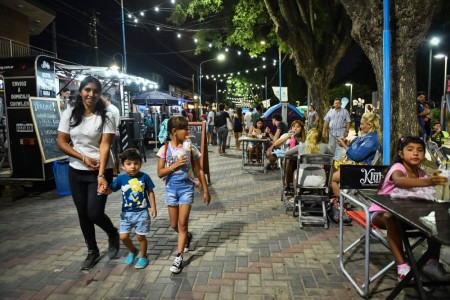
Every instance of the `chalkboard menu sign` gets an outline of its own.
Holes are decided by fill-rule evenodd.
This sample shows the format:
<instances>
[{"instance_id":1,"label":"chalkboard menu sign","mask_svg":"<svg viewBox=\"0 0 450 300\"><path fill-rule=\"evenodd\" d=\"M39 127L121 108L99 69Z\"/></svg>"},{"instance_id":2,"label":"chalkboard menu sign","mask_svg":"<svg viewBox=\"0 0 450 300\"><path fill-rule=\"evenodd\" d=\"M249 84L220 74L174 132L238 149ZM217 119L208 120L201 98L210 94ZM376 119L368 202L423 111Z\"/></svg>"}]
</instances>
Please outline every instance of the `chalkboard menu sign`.
<instances>
[{"instance_id":1,"label":"chalkboard menu sign","mask_svg":"<svg viewBox=\"0 0 450 300\"><path fill-rule=\"evenodd\" d=\"M210 179L209 163L207 143L206 136L206 122L189 122L188 125L189 133L192 144L201 152L200 165L204 172L205 173L207 182L211 184Z\"/></svg>"},{"instance_id":2,"label":"chalkboard menu sign","mask_svg":"<svg viewBox=\"0 0 450 300\"><path fill-rule=\"evenodd\" d=\"M31 113L43 161L46 163L57 160L68 157L58 149L56 138L57 136L57 130L60 119L60 114L58 102L58 99L48 98L30 97L29 100Z\"/></svg>"}]
</instances>

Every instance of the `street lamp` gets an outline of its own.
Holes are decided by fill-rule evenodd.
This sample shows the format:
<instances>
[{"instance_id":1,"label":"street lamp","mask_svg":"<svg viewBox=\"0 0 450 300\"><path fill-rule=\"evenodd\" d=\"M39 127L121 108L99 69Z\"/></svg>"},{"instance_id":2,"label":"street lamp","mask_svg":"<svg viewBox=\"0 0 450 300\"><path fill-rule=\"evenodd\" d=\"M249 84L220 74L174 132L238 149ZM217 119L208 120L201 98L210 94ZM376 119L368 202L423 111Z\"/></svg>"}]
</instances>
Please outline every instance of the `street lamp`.
<instances>
[{"instance_id":1,"label":"street lamp","mask_svg":"<svg viewBox=\"0 0 450 300\"><path fill-rule=\"evenodd\" d=\"M446 109L445 100L446 91L447 75L447 64L448 56L443 54L438 54L433 57L440 59L443 58L445 59L444 70L444 74L443 93L441 103L441 116L440 121L443 127L446 128L444 121L445 107Z\"/></svg>"},{"instance_id":2,"label":"street lamp","mask_svg":"<svg viewBox=\"0 0 450 300\"><path fill-rule=\"evenodd\" d=\"M225 59L225 55L224 54L220 54L215 58L207 60L201 62L199 66L199 102L200 116L202 113L202 85L201 87L202 79L202 65L207 62L216 60L221 61Z\"/></svg>"},{"instance_id":3,"label":"street lamp","mask_svg":"<svg viewBox=\"0 0 450 300\"><path fill-rule=\"evenodd\" d=\"M427 101L431 101L431 95L430 97L431 91L431 79L432 61L432 56L433 46L437 46L439 44L440 40L439 38L435 37L433 37L430 41L429 61L428 80L428 88Z\"/></svg>"},{"instance_id":4,"label":"street lamp","mask_svg":"<svg viewBox=\"0 0 450 300\"><path fill-rule=\"evenodd\" d=\"M126 50L126 46L125 33L124 14L123 0L121 0L121 14L122 32L123 47L123 51L122 62L123 62L122 69L123 73L126 73L127 71L127 67Z\"/></svg>"},{"instance_id":5,"label":"street lamp","mask_svg":"<svg viewBox=\"0 0 450 300\"><path fill-rule=\"evenodd\" d=\"M124 70L123 71L124 65L124 58L122 54L120 53L114 53L113 58L114 63L111 67L111 69L115 70L116 71L120 69L122 69L123 72ZM115 59L116 55L119 55L121 58L121 68L116 64L116 60Z\"/></svg>"},{"instance_id":6,"label":"street lamp","mask_svg":"<svg viewBox=\"0 0 450 300\"><path fill-rule=\"evenodd\" d=\"M345 86L350 86L350 93L349 106L349 110L351 114L352 104L352 90L353 84L349 83L345 83Z\"/></svg>"}]
</instances>

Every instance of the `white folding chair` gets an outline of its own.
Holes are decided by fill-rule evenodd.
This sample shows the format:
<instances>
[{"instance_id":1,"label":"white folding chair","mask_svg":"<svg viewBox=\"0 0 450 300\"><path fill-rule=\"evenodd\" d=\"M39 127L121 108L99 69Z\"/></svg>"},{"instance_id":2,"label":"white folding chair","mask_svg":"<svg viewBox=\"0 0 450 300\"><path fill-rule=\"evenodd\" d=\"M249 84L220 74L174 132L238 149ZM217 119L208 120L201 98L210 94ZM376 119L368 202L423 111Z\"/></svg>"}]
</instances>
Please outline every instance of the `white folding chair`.
<instances>
[{"instance_id":1,"label":"white folding chair","mask_svg":"<svg viewBox=\"0 0 450 300\"><path fill-rule=\"evenodd\" d=\"M369 285L388 271L395 265L395 261L392 261L371 276L369 268L371 255L370 244L371 237L376 240L389 249L388 243L383 233L370 222L369 212L370 202L361 194L360 190L372 190L376 191L383 179L383 172L386 170L387 166L340 165L340 186L341 190L340 201L339 245L339 257L340 267L343 273L361 296L366 297L370 294ZM346 203L350 203L360 208L359 210L347 210L347 215L364 229L363 234L344 249L344 229L343 218L344 208ZM355 263L355 260L350 259L354 252L354 249L362 243L364 241L364 265L363 282L359 284L356 278L361 277L361 273L352 275L350 272L350 264ZM414 248L422 242L425 238L414 231L408 233L408 237L421 237L411 246ZM344 189L350 189L345 193Z\"/></svg>"},{"instance_id":2,"label":"white folding chair","mask_svg":"<svg viewBox=\"0 0 450 300\"><path fill-rule=\"evenodd\" d=\"M303 227L303 223L318 223L323 224L325 228L328 228L328 223L326 211L326 205L329 199L329 195L331 188L331 179L334 171L333 156L325 154L305 154L299 156L297 167L297 187L295 193L295 204L298 209L299 224L301 229Z\"/></svg>"},{"instance_id":3,"label":"white folding chair","mask_svg":"<svg viewBox=\"0 0 450 300\"><path fill-rule=\"evenodd\" d=\"M430 141L426 143L426 147L430 155L431 160L435 163L437 164L441 164L443 161L447 161L448 158L447 157L439 148L436 142Z\"/></svg>"}]
</instances>

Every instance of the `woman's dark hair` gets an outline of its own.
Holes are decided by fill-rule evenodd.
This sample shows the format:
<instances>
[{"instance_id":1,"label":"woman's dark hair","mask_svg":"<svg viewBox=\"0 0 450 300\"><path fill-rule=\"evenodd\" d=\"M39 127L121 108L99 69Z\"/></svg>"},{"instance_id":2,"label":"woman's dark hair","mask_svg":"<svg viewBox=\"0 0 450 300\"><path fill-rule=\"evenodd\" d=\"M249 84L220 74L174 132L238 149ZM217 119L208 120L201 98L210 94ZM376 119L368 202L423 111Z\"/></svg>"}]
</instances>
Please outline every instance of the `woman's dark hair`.
<instances>
[{"instance_id":1,"label":"woman's dark hair","mask_svg":"<svg viewBox=\"0 0 450 300\"><path fill-rule=\"evenodd\" d=\"M258 118L254 124L255 124L255 128L257 128L257 124L258 122L262 122L263 126L262 125L261 131L264 132L265 128L264 124L264 120L262 118Z\"/></svg>"},{"instance_id":2,"label":"woman's dark hair","mask_svg":"<svg viewBox=\"0 0 450 300\"><path fill-rule=\"evenodd\" d=\"M242 118L243 114L242 116L242 108L238 107L240 108L237 108L236 113L238 117L238 118Z\"/></svg>"},{"instance_id":3,"label":"woman's dark hair","mask_svg":"<svg viewBox=\"0 0 450 300\"><path fill-rule=\"evenodd\" d=\"M219 109L219 111L223 111L225 109L225 105L226 104L220 103L218 107Z\"/></svg>"},{"instance_id":4,"label":"woman's dark hair","mask_svg":"<svg viewBox=\"0 0 450 300\"><path fill-rule=\"evenodd\" d=\"M70 127L76 127L81 123L83 115L85 111L85 108L82 100L81 93L84 87L90 83L94 83L98 90L100 98L102 91L102 86L99 80L92 76L88 76L80 82L79 93L76 98L76 99L70 120L71 120ZM106 109L103 101L99 98L96 105L94 109L94 113L98 113L102 119L102 125L105 121L106 117Z\"/></svg>"},{"instance_id":5,"label":"woman's dark hair","mask_svg":"<svg viewBox=\"0 0 450 300\"><path fill-rule=\"evenodd\" d=\"M170 134L171 134L173 129L188 129L188 122L184 117L177 115L179 116L174 116L170 117L167 123L168 139L166 140L170 140Z\"/></svg>"},{"instance_id":6,"label":"woman's dark hair","mask_svg":"<svg viewBox=\"0 0 450 300\"><path fill-rule=\"evenodd\" d=\"M403 159L399 156L399 152L403 150L407 145L412 143L415 144L420 144L424 149L425 151L426 147L425 143L421 137L417 136L406 136L408 137L404 137L400 138L398 142L396 155L394 161L394 163L399 163L403 162Z\"/></svg>"},{"instance_id":7,"label":"woman's dark hair","mask_svg":"<svg viewBox=\"0 0 450 300\"><path fill-rule=\"evenodd\" d=\"M134 148L130 148L126 150L120 155L122 165L127 160L136 161L140 161L138 162L142 163L142 158L138 150Z\"/></svg>"}]
</instances>

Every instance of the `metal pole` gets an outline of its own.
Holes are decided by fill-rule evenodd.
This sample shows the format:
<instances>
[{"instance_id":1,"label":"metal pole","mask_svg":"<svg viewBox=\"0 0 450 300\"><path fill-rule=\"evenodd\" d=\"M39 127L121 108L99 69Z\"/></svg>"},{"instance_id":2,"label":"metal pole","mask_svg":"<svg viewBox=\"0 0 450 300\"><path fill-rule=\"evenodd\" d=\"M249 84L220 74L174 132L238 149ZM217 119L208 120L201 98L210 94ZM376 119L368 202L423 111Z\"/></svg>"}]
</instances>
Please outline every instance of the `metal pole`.
<instances>
[{"instance_id":1,"label":"metal pole","mask_svg":"<svg viewBox=\"0 0 450 300\"><path fill-rule=\"evenodd\" d=\"M383 165L390 165L390 157L391 151L390 147L391 137L391 122L390 118L391 114L390 100L391 92L391 87L390 64L391 54L390 49L391 45L390 42L390 38L389 21L390 17L389 0L383 0L383 68L383 134Z\"/></svg>"},{"instance_id":2,"label":"metal pole","mask_svg":"<svg viewBox=\"0 0 450 300\"><path fill-rule=\"evenodd\" d=\"M350 94L349 107L349 111L351 114L352 108L352 92L353 84L351 84L350 87Z\"/></svg>"},{"instance_id":3,"label":"metal pole","mask_svg":"<svg viewBox=\"0 0 450 300\"><path fill-rule=\"evenodd\" d=\"M428 75L428 79L427 96L427 101L429 101L431 100L430 96L431 92L431 79L432 61L432 46L430 46L429 57L429 62Z\"/></svg>"},{"instance_id":4,"label":"metal pole","mask_svg":"<svg viewBox=\"0 0 450 300\"><path fill-rule=\"evenodd\" d=\"M265 100L269 99L268 98L267 83L267 76L265 76Z\"/></svg>"},{"instance_id":5,"label":"metal pole","mask_svg":"<svg viewBox=\"0 0 450 300\"><path fill-rule=\"evenodd\" d=\"M122 30L123 48L123 72L126 73L127 73L127 68L126 49L126 45L125 34L124 15L123 0L121 0L121 14Z\"/></svg>"},{"instance_id":6,"label":"metal pole","mask_svg":"<svg viewBox=\"0 0 450 300\"><path fill-rule=\"evenodd\" d=\"M282 68L281 53L281 49L279 49L279 86L280 90L279 93L280 93L279 97L281 105L282 121L286 124L288 125L287 112L287 100L289 99L282 99L282 77L281 72ZM285 100L284 102L281 100Z\"/></svg>"},{"instance_id":7,"label":"metal pole","mask_svg":"<svg viewBox=\"0 0 450 300\"><path fill-rule=\"evenodd\" d=\"M199 74L199 106L200 116L202 113L202 105L201 107L202 103L202 63L204 62L200 63Z\"/></svg>"},{"instance_id":8,"label":"metal pole","mask_svg":"<svg viewBox=\"0 0 450 300\"><path fill-rule=\"evenodd\" d=\"M443 93L441 103L441 117L440 122L444 129L447 129L447 127L445 123L446 117L447 108L446 103L446 94L447 74L447 64L448 56L445 56L444 59L445 59L444 66L444 74Z\"/></svg>"},{"instance_id":9,"label":"metal pole","mask_svg":"<svg viewBox=\"0 0 450 300\"><path fill-rule=\"evenodd\" d=\"M218 94L217 81L216 82L216 102L215 100L216 104L216 109L217 111L218 103Z\"/></svg>"}]
</instances>

